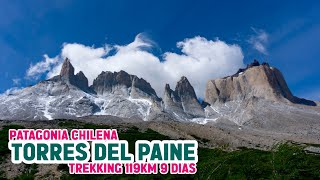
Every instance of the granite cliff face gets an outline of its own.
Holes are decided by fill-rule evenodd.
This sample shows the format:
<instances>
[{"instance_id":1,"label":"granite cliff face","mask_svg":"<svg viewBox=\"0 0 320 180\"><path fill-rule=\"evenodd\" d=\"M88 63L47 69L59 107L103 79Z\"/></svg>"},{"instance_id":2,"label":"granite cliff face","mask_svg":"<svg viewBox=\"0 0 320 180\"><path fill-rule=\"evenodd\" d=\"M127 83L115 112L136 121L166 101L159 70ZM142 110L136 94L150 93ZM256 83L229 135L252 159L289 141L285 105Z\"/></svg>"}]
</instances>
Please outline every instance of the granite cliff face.
<instances>
[{"instance_id":1,"label":"granite cliff face","mask_svg":"<svg viewBox=\"0 0 320 180\"><path fill-rule=\"evenodd\" d=\"M92 86L91 87L96 93L100 95L113 93L111 94L117 94L125 96L130 96L133 98L141 98L143 97L152 99L157 100L159 100L155 91L147 81L134 75L130 75L124 71L119 71L121 72L102 72L94 81Z\"/></svg>"},{"instance_id":2,"label":"granite cliff face","mask_svg":"<svg viewBox=\"0 0 320 180\"><path fill-rule=\"evenodd\" d=\"M93 82L92 86L89 87L95 92L97 97L96 104L100 107L101 111L96 114L99 115L113 115L123 117L132 117L141 118L144 120L148 120L156 114L161 113L161 108L160 99L157 95L155 91L147 81L134 75L131 75L124 71L118 72L102 72Z\"/></svg>"},{"instance_id":3,"label":"granite cliff face","mask_svg":"<svg viewBox=\"0 0 320 180\"><path fill-rule=\"evenodd\" d=\"M199 103L193 88L187 78L183 76L184 77L181 77L180 81L178 81L174 91L172 90L168 84L167 85L166 83L165 90L163 97L163 104L165 112L167 112L171 114L177 118L178 119L182 120L186 120L194 118L204 117L204 111L200 104Z\"/></svg>"},{"instance_id":4,"label":"granite cliff face","mask_svg":"<svg viewBox=\"0 0 320 180\"><path fill-rule=\"evenodd\" d=\"M268 125L268 122L277 121L281 124L280 119L289 119L293 121L299 120L303 121L304 118L319 116L319 109L316 102L311 101L295 97L290 91L282 74L278 69L271 67L266 63L261 64L255 60L254 62L248 65L245 69L241 69L234 75L218 79L208 81L205 94L205 102L209 104L205 109L206 113L206 117L212 121L218 121L224 119L240 125L250 124L255 127L262 127ZM296 115L297 112L303 113L299 115Z\"/></svg>"},{"instance_id":5,"label":"granite cliff face","mask_svg":"<svg viewBox=\"0 0 320 180\"><path fill-rule=\"evenodd\" d=\"M296 103L305 103L309 105L316 105L311 101L303 100L292 95L281 72L277 68L271 67L266 63L260 64L256 59L254 62L248 65L246 69L241 69L234 75L219 79L213 80L209 80L207 84L205 95L205 101L211 104L220 103L224 103L228 101L239 101L248 99L253 98L258 98L266 100L277 101L289 102Z\"/></svg>"}]
</instances>

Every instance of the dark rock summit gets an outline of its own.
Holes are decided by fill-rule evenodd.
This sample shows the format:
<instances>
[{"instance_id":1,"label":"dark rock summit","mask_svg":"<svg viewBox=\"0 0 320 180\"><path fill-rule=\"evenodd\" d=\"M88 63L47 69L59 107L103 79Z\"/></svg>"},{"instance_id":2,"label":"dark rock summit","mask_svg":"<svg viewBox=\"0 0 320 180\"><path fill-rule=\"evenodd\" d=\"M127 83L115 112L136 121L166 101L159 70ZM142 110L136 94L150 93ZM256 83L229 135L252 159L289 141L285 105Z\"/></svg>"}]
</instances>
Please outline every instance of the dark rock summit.
<instances>
[{"instance_id":1,"label":"dark rock summit","mask_svg":"<svg viewBox=\"0 0 320 180\"><path fill-rule=\"evenodd\" d=\"M88 86L88 80L82 71L79 72L75 75L74 76L75 71L73 66L68 58L67 57L64 61L59 75L48 80L51 81L60 81L74 86L86 92L90 92L91 91Z\"/></svg>"},{"instance_id":2,"label":"dark rock summit","mask_svg":"<svg viewBox=\"0 0 320 180\"><path fill-rule=\"evenodd\" d=\"M73 84L83 90L88 90L89 86L88 88L88 80L82 71L78 72L75 76Z\"/></svg>"},{"instance_id":3,"label":"dark rock summit","mask_svg":"<svg viewBox=\"0 0 320 180\"><path fill-rule=\"evenodd\" d=\"M247 65L247 69L255 66L260 66L260 64L258 60L254 59L255 60L251 63Z\"/></svg>"},{"instance_id":4,"label":"dark rock summit","mask_svg":"<svg viewBox=\"0 0 320 180\"><path fill-rule=\"evenodd\" d=\"M194 98L196 99L196 95L194 89L191 85L187 78L184 76L183 75L179 81L178 81L176 86L175 91L179 97L184 98L184 97L189 98L187 97Z\"/></svg>"},{"instance_id":5,"label":"dark rock summit","mask_svg":"<svg viewBox=\"0 0 320 180\"><path fill-rule=\"evenodd\" d=\"M60 73L60 75L61 79L67 82L74 81L74 68L72 64L71 64L69 59L67 57L63 63Z\"/></svg>"},{"instance_id":6,"label":"dark rock summit","mask_svg":"<svg viewBox=\"0 0 320 180\"><path fill-rule=\"evenodd\" d=\"M160 101L160 99L157 95L155 91L147 81L142 78L138 78L137 76L128 74L128 73L122 70L118 72L103 72L94 80L92 85L88 88L88 81L82 71L74 75L74 68L70 62L68 58L63 63L61 71L59 76L52 78L57 81L61 81L65 83L70 84L86 92L93 93L99 95L108 95L112 94L122 96L127 98L128 97L135 99L143 98L148 99L154 101Z\"/></svg>"},{"instance_id":7,"label":"dark rock summit","mask_svg":"<svg viewBox=\"0 0 320 180\"><path fill-rule=\"evenodd\" d=\"M180 97L180 100L182 104L184 111L188 114L190 114L196 117L203 117L204 115L203 109L202 109L201 105L200 105L196 95L194 89L188 80L184 75L178 82L176 86L175 91L178 97Z\"/></svg>"},{"instance_id":8,"label":"dark rock summit","mask_svg":"<svg viewBox=\"0 0 320 180\"><path fill-rule=\"evenodd\" d=\"M179 114L184 114L183 107L180 98L177 94L176 92L171 89L169 84L166 84L164 94L162 98L163 108L165 112L172 114L176 116ZM180 117L181 118L183 119L184 118Z\"/></svg>"},{"instance_id":9,"label":"dark rock summit","mask_svg":"<svg viewBox=\"0 0 320 180\"><path fill-rule=\"evenodd\" d=\"M143 79L144 78L139 78L135 75L131 75L124 71L116 72L113 73L108 71L107 72L103 72L93 81L93 85L91 87L97 94L101 94L102 95L106 93L120 94L126 96L130 96L133 98L138 98L144 96L146 96L159 100L159 99L155 91L148 82Z\"/></svg>"},{"instance_id":10,"label":"dark rock summit","mask_svg":"<svg viewBox=\"0 0 320 180\"><path fill-rule=\"evenodd\" d=\"M194 118L199 117L204 117L204 111L197 99L194 89L191 85L187 78L183 76L177 83L175 90L175 91L171 90L170 86L166 83L163 99L164 108L166 112L172 113L177 116L184 117L190 117Z\"/></svg>"}]
</instances>

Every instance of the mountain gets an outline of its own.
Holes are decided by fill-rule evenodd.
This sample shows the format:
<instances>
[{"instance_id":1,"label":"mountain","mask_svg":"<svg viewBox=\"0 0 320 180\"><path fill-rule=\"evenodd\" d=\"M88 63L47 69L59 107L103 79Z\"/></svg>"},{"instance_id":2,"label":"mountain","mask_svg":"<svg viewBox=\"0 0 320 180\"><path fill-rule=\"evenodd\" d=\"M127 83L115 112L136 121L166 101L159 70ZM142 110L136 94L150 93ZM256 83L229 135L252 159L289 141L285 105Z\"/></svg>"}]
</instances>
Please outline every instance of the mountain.
<instances>
[{"instance_id":1,"label":"mountain","mask_svg":"<svg viewBox=\"0 0 320 180\"><path fill-rule=\"evenodd\" d=\"M226 77L220 79L210 80L207 83L204 101L208 104L205 109L207 116L208 122L223 123L231 122L239 126L244 126L253 128L273 131L278 132L302 132L306 134L313 133L316 129L320 131L320 110L319 103L312 101L303 99L293 96L285 81L284 77L278 69L271 67L266 63L261 64L256 60L244 69L240 69L236 74ZM311 133L309 129L313 129Z\"/></svg>"},{"instance_id":2,"label":"mountain","mask_svg":"<svg viewBox=\"0 0 320 180\"><path fill-rule=\"evenodd\" d=\"M186 120L194 118L205 117L204 111L199 102L196 96L194 89L191 85L187 78L183 76L184 77L181 77L180 81L178 81L174 91L170 88L169 84L165 84L165 89L163 97L163 105L165 112L166 112L173 115L173 116L179 120Z\"/></svg>"},{"instance_id":3,"label":"mountain","mask_svg":"<svg viewBox=\"0 0 320 180\"><path fill-rule=\"evenodd\" d=\"M294 132L298 127L302 131L308 132L309 125L319 124L320 114L319 103L295 97L289 89L283 76L279 70L265 63L261 64L256 60L233 75L218 79L211 80L207 83L204 102L200 103L190 82L184 76L178 81L173 91L167 83L162 99L158 97L155 91L147 81L134 75L131 75L124 71L116 72L101 72L89 87L88 80L82 72L75 74L74 69L69 59L65 59L60 74L50 79L40 82L33 86L22 89L15 93L7 95L3 94L0 97L0 119L9 120L39 120L65 118L76 118L86 116L93 116L109 115L140 120L169 120L223 125L228 124L239 126L245 126L257 129L271 129L275 131L285 129Z\"/></svg>"},{"instance_id":4,"label":"mountain","mask_svg":"<svg viewBox=\"0 0 320 180\"><path fill-rule=\"evenodd\" d=\"M218 102L223 103L227 101L233 101L246 99L254 97L261 98L267 100L289 102L316 106L315 102L302 99L293 96L290 90L287 85L285 80L281 72L277 68L271 67L266 63L261 64L255 59L254 62L248 65L246 69L240 69L236 74L220 79L212 80L208 81L205 94L205 101L211 104Z\"/></svg>"},{"instance_id":5,"label":"mountain","mask_svg":"<svg viewBox=\"0 0 320 180\"><path fill-rule=\"evenodd\" d=\"M80 89L87 92L90 92L90 90L88 86L88 79L87 79L82 71L78 72L75 76L74 73L74 68L70 62L71 61L67 58L66 58L63 64L59 75L54 77L48 81L54 81L58 82L60 81L70 85L72 85L79 88Z\"/></svg>"},{"instance_id":6,"label":"mountain","mask_svg":"<svg viewBox=\"0 0 320 180\"><path fill-rule=\"evenodd\" d=\"M121 72L113 72L115 73L107 72L103 72L93 81L93 85L91 87L98 95L111 94L116 94L124 96L130 96L133 98L149 98L153 100L158 101L160 100L157 95L155 91L147 81L134 75L130 75L124 71L119 71Z\"/></svg>"},{"instance_id":7,"label":"mountain","mask_svg":"<svg viewBox=\"0 0 320 180\"><path fill-rule=\"evenodd\" d=\"M0 119L11 120L35 120L65 118L73 118L91 115L111 115L129 118L134 118L146 120L155 113L161 113L161 107L160 99L156 94L150 84L143 79L133 75L130 75L123 71L117 72L102 72L94 81L93 85L89 87L87 78L81 71L75 75L73 67L69 59L65 59L60 74L50 79L43 81L33 86L25 88L13 94L0 96Z\"/></svg>"}]
</instances>

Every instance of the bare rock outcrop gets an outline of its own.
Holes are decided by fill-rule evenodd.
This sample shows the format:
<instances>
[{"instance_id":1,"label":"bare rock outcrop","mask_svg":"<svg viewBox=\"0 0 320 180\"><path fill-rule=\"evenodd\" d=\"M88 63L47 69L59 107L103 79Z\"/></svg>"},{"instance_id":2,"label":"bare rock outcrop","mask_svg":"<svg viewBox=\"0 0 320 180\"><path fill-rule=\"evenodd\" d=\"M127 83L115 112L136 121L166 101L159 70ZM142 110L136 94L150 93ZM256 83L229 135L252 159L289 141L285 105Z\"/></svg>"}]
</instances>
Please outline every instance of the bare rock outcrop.
<instances>
[{"instance_id":1,"label":"bare rock outcrop","mask_svg":"<svg viewBox=\"0 0 320 180\"><path fill-rule=\"evenodd\" d=\"M62 65L61 71L60 72L60 76L62 80L67 81L73 81L74 75L74 68L72 64L71 64L69 59L67 58L66 58Z\"/></svg>"},{"instance_id":2,"label":"bare rock outcrop","mask_svg":"<svg viewBox=\"0 0 320 180\"><path fill-rule=\"evenodd\" d=\"M73 84L81 89L85 90L89 88L88 85L88 80L82 71L78 72L75 76Z\"/></svg>"},{"instance_id":3,"label":"bare rock outcrop","mask_svg":"<svg viewBox=\"0 0 320 180\"><path fill-rule=\"evenodd\" d=\"M93 81L93 85L91 87L96 93L102 95L106 93L109 94L109 93L126 96L129 96L133 98L150 98L155 100L158 101L160 100L157 95L155 91L148 82L143 79L144 78L139 78L135 75L131 75L124 71L116 72L110 72L106 71L108 72L103 72Z\"/></svg>"},{"instance_id":4,"label":"bare rock outcrop","mask_svg":"<svg viewBox=\"0 0 320 180\"><path fill-rule=\"evenodd\" d=\"M233 101L249 99L253 97L272 101L276 101L287 102L311 105L316 105L311 101L301 99L294 96L293 95L288 87L286 82L281 72L277 68L271 67L266 63L260 64L256 59L254 62L248 65L246 69L241 69L234 75L219 79L213 80L209 80L206 87L205 97L205 101L209 103L209 104L213 104L217 102L222 103L229 101Z\"/></svg>"},{"instance_id":5,"label":"bare rock outcrop","mask_svg":"<svg viewBox=\"0 0 320 180\"><path fill-rule=\"evenodd\" d=\"M61 70L59 75L52 78L47 81L49 81L62 82L68 85L72 85L86 92L90 92L91 91L89 88L88 84L88 80L82 71L78 72L75 76L75 70L73 66L68 58L66 58L63 63L62 66Z\"/></svg>"},{"instance_id":6,"label":"bare rock outcrop","mask_svg":"<svg viewBox=\"0 0 320 180\"><path fill-rule=\"evenodd\" d=\"M309 123L314 123L313 119L318 116L318 107L312 107L318 105L313 101L307 100L296 97L292 94L282 74L278 69L271 67L266 63L261 64L256 60L244 69L240 69L236 74L223 78L208 81L205 94L205 102L208 103L205 109L206 113L206 117L214 122L226 122L220 120L226 119L239 125L251 126L253 128L271 128L275 129L279 127L289 129L295 126L288 126L288 124L296 124L304 119L310 119Z\"/></svg>"},{"instance_id":7,"label":"bare rock outcrop","mask_svg":"<svg viewBox=\"0 0 320 180\"><path fill-rule=\"evenodd\" d=\"M184 77L181 77L180 81L178 81L174 91L172 90L168 84L166 84L163 99L164 110L167 112L171 113L183 119L183 117L186 118L191 118L204 117L204 111L200 104L194 91L194 89L186 77L182 76Z\"/></svg>"}]
</instances>

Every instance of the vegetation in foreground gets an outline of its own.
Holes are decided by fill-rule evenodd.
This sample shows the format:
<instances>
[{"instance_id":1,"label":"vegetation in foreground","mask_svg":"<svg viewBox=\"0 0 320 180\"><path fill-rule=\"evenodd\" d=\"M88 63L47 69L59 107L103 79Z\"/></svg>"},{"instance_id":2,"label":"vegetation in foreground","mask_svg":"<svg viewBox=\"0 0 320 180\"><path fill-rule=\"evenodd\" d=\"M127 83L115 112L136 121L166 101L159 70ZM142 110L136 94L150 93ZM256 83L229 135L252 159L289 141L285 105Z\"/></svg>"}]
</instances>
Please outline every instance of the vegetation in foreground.
<instances>
[{"instance_id":1,"label":"vegetation in foreground","mask_svg":"<svg viewBox=\"0 0 320 180\"><path fill-rule=\"evenodd\" d=\"M303 150L305 146L301 145L282 144L269 151L265 151L254 149L241 148L238 150L230 152L224 150L220 148L213 149L199 148L199 160L197 165L198 171L195 175L136 175L69 175L67 165L59 165L58 170L65 172L61 179L183 179L268 179L320 179L320 155L306 154ZM160 140L169 139L169 138L154 131L149 129L143 132L134 126L130 128L119 128L118 132L120 139L128 140L130 149L129 151L133 153L133 149L135 141L140 139L153 140L157 139ZM2 158L10 152L7 148L8 134L8 129L13 128L24 128L18 125L7 125L9 126L4 126L0 132L0 153ZM103 128L113 128L105 125L98 125L66 120L67 121L60 121L59 124L62 128L90 128L94 129ZM37 165L30 165L23 175L16 178L17 179L33 179L37 170Z\"/></svg>"}]
</instances>

